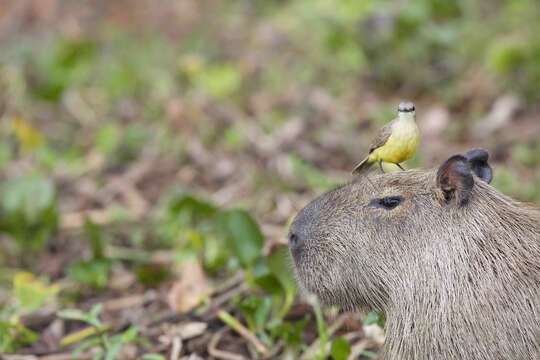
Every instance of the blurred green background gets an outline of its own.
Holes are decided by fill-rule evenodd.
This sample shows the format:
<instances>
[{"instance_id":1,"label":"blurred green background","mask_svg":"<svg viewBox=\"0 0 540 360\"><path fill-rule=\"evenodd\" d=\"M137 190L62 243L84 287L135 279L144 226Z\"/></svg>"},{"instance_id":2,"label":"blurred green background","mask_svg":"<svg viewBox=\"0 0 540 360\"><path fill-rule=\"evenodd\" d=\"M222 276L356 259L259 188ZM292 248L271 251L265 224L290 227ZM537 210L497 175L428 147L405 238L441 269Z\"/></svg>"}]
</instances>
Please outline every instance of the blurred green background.
<instances>
[{"instance_id":1,"label":"blurred green background","mask_svg":"<svg viewBox=\"0 0 540 360\"><path fill-rule=\"evenodd\" d=\"M491 151L495 187L521 200L540 204L540 8L538 0L458 1L253 0L109 1L25 0L0 3L0 351L41 354L77 351L99 358L161 358L172 353L171 340L164 347L159 336L174 338L169 329L158 328L147 319L181 315L200 322L202 331L185 343L180 353L211 357L209 343L219 335L220 346L247 357L288 358L374 358L380 343L376 339L358 351L359 340L371 339L365 324L381 322L377 315L340 317L334 310L313 310L297 297L284 244L287 225L293 215L317 194L349 179L350 170L366 150L375 131L393 117L400 99L415 101L423 146L407 167L433 167L454 153L481 146ZM255 337L250 340L238 334L238 323ZM111 301L118 298L139 300L118 305ZM206 285L193 291L193 283Z\"/></svg>"}]
</instances>

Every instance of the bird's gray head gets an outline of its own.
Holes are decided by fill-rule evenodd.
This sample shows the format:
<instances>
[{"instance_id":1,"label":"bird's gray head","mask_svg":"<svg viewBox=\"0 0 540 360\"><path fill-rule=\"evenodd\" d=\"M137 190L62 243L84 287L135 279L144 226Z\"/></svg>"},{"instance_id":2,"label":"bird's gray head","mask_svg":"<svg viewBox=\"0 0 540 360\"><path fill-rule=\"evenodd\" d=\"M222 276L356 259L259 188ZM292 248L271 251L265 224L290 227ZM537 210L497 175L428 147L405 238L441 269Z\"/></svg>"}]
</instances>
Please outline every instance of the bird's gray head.
<instances>
[{"instance_id":1,"label":"bird's gray head","mask_svg":"<svg viewBox=\"0 0 540 360\"><path fill-rule=\"evenodd\" d=\"M410 113L415 111L415 108L414 103L410 102L401 102L398 107L398 112L401 113Z\"/></svg>"}]
</instances>

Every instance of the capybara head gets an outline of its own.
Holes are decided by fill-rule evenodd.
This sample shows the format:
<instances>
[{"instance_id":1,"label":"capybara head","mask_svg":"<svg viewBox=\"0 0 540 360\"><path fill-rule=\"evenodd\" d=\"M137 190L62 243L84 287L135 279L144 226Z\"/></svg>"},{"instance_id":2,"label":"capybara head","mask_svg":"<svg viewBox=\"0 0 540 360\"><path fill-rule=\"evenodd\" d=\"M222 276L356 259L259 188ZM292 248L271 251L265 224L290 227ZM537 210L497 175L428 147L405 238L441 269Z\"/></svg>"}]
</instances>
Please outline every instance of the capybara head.
<instances>
[{"instance_id":1,"label":"capybara head","mask_svg":"<svg viewBox=\"0 0 540 360\"><path fill-rule=\"evenodd\" d=\"M317 295L323 303L338 305L346 309L377 309L385 312L387 317L386 358L413 359L463 358L488 359L518 351L528 354L540 354L540 212L506 197L489 185L492 175L486 150L474 149L463 155L452 156L437 169L424 171L417 170L382 174L374 173L358 176L350 183L320 196L300 211L290 228L289 245L298 280L304 289ZM492 345L494 336L502 336L507 340L502 350ZM471 336L463 336L461 346L449 345L462 334L470 331Z\"/></svg>"}]
</instances>

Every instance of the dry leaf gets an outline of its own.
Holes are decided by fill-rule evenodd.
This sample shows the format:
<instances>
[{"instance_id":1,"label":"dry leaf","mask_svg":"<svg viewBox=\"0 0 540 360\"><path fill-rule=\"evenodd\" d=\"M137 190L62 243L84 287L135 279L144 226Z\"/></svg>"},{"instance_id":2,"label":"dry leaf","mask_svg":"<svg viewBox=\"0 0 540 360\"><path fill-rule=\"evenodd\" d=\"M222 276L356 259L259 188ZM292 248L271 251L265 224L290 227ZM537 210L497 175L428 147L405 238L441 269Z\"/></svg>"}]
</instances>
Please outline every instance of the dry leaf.
<instances>
[{"instance_id":1,"label":"dry leaf","mask_svg":"<svg viewBox=\"0 0 540 360\"><path fill-rule=\"evenodd\" d=\"M366 338L370 339L377 343L381 347L385 340L385 334L383 329L379 326L375 324L371 324L373 325L364 325L363 328L364 333Z\"/></svg>"},{"instance_id":2,"label":"dry leaf","mask_svg":"<svg viewBox=\"0 0 540 360\"><path fill-rule=\"evenodd\" d=\"M473 132L478 138L483 139L487 138L497 131L509 125L522 106L522 99L516 95L508 94L499 97L494 103L491 110L487 115L487 116L480 120L473 129Z\"/></svg>"},{"instance_id":3,"label":"dry leaf","mask_svg":"<svg viewBox=\"0 0 540 360\"><path fill-rule=\"evenodd\" d=\"M208 327L207 323L203 322L188 322L190 323L181 324L175 328L175 333L179 336L184 340L187 340L198 336L204 333Z\"/></svg>"},{"instance_id":4,"label":"dry leaf","mask_svg":"<svg viewBox=\"0 0 540 360\"><path fill-rule=\"evenodd\" d=\"M173 310L179 313L184 313L189 311L195 307L210 294L211 289L202 267L198 261L192 260L194 261L187 261L180 267L181 275L179 281L175 282L169 292L168 297L168 304Z\"/></svg>"},{"instance_id":5,"label":"dry leaf","mask_svg":"<svg viewBox=\"0 0 540 360\"><path fill-rule=\"evenodd\" d=\"M435 141L440 142L440 140L447 128L449 124L451 119L449 111L446 107L440 106L435 106L428 109L427 110L424 115L419 118L419 123L421 123L422 134L424 138L427 138L431 141Z\"/></svg>"},{"instance_id":6,"label":"dry leaf","mask_svg":"<svg viewBox=\"0 0 540 360\"><path fill-rule=\"evenodd\" d=\"M39 130L32 126L32 124L24 118L17 117L12 120L12 128L15 135L20 145L23 152L29 152L43 145L45 141L43 134Z\"/></svg>"}]
</instances>

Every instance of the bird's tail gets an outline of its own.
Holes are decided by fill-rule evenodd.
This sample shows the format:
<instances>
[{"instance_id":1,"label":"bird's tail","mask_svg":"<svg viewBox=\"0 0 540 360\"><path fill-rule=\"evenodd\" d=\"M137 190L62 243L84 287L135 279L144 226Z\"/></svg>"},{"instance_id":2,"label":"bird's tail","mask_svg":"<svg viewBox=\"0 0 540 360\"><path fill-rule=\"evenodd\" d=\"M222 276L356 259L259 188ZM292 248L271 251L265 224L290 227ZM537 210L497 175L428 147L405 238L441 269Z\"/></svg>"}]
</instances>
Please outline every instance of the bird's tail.
<instances>
[{"instance_id":1,"label":"bird's tail","mask_svg":"<svg viewBox=\"0 0 540 360\"><path fill-rule=\"evenodd\" d=\"M365 157L360 163L356 165L352 172L352 174L356 175L360 173L364 170L369 168L372 164L373 163L369 161L369 156Z\"/></svg>"}]
</instances>

